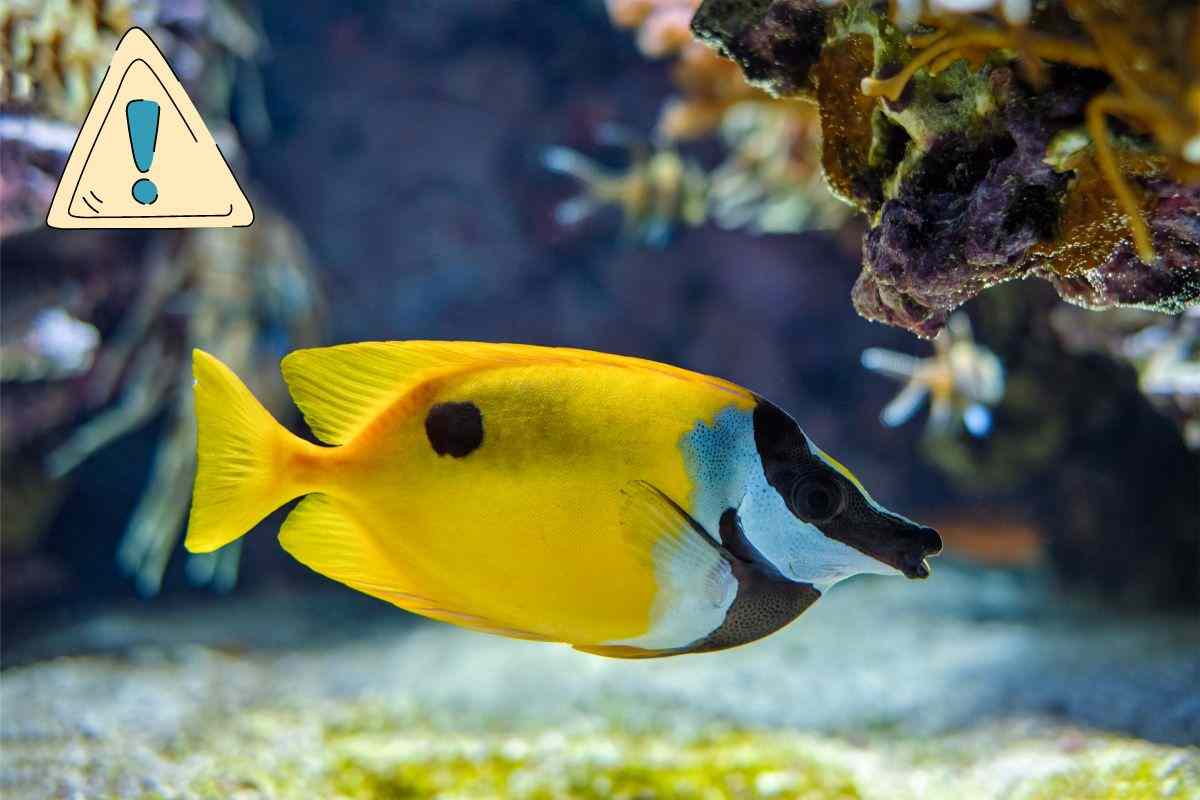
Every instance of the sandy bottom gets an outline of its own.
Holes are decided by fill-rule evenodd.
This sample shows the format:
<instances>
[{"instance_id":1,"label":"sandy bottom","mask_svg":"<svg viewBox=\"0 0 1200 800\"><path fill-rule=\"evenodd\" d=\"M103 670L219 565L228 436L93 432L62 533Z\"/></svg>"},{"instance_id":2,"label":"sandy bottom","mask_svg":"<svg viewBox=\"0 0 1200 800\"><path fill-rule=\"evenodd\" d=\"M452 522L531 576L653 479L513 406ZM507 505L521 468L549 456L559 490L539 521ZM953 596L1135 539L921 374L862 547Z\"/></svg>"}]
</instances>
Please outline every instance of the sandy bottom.
<instances>
[{"instance_id":1,"label":"sandy bottom","mask_svg":"<svg viewBox=\"0 0 1200 800\"><path fill-rule=\"evenodd\" d=\"M783 633L737 651L656 661L626 662L579 654L566 647L505 640L414 619L340 589L299 598L213 599L185 608L153 605L98 611L8 651L0 686L0 786L4 797L484 797L1123 798L1200 796L1200 626L1194 618L1121 617L1088 606L1068 607L1031 576L973 572L941 564L929 582L864 577L841 585Z\"/></svg>"}]
</instances>

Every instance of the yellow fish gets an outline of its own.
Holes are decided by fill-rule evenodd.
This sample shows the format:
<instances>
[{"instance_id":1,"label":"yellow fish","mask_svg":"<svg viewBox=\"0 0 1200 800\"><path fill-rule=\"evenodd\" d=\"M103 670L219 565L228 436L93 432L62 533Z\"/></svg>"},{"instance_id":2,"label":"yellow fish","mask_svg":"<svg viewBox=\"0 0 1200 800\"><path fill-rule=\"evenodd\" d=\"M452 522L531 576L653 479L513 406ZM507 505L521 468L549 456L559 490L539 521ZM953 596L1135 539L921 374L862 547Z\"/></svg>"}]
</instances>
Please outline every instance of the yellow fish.
<instances>
[{"instance_id":1,"label":"yellow fish","mask_svg":"<svg viewBox=\"0 0 1200 800\"><path fill-rule=\"evenodd\" d=\"M297 351L284 358L281 369L293 397L323 447L294 436L273 419L229 369L206 352L194 352L198 470L186 544L192 552L208 552L234 541L280 505L305 495L281 527L280 542L296 559L324 575L413 612L476 630L528 639L569 643L580 650L617 657L649 657L723 649L756 640L786 626L836 581L863 571L923 578L941 543L936 532L881 508L848 470L812 443L789 416L764 399L730 382L655 362L582 350L503 344L415 341L364 343Z\"/></svg>"}]
</instances>

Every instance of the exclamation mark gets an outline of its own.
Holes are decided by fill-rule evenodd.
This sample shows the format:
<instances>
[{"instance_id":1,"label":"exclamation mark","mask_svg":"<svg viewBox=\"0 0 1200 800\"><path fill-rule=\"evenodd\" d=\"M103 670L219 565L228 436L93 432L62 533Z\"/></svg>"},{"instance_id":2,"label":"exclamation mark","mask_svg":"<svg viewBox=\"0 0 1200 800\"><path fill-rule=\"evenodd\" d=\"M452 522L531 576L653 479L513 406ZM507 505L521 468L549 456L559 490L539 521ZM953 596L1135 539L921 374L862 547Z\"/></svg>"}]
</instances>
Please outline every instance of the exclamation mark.
<instances>
[{"instance_id":1,"label":"exclamation mark","mask_svg":"<svg viewBox=\"0 0 1200 800\"><path fill-rule=\"evenodd\" d=\"M149 100L139 99L128 102L126 109L127 123L135 165L140 173L147 173L151 167L155 153L159 119L159 103ZM140 178L132 185L132 194L135 200L144 205L149 205L157 201L158 195L156 184L147 178Z\"/></svg>"}]
</instances>

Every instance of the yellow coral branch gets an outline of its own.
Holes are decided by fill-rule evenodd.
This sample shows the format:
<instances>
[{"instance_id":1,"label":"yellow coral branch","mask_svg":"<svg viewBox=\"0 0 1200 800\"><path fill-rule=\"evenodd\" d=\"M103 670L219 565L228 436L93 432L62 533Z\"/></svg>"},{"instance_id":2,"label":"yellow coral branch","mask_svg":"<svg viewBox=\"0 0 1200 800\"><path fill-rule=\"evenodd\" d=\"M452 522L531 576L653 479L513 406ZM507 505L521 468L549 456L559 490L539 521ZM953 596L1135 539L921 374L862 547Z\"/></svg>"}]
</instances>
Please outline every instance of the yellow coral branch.
<instances>
[{"instance_id":1,"label":"yellow coral branch","mask_svg":"<svg viewBox=\"0 0 1200 800\"><path fill-rule=\"evenodd\" d=\"M1102 68L1106 65L1100 53L1086 45L1054 37L1025 34L1019 42L1012 32L1000 30L978 30L939 39L916 55L900 72L888 79L864 78L861 85L862 92L868 96L882 96L894 102L898 100L905 87L918 70L952 52L978 48L993 49L1023 49L1040 58L1068 63L1087 68Z\"/></svg>"},{"instance_id":2,"label":"yellow coral branch","mask_svg":"<svg viewBox=\"0 0 1200 800\"><path fill-rule=\"evenodd\" d=\"M1097 96L1090 101L1086 110L1087 126L1094 145L1098 162L1105 179L1110 185L1128 219L1138 257L1147 265L1153 264L1156 257L1149 229L1142 215L1137 199L1118 166L1109 138L1106 116L1115 113L1137 114L1140 109L1136 103L1118 95L1109 93Z\"/></svg>"}]
</instances>

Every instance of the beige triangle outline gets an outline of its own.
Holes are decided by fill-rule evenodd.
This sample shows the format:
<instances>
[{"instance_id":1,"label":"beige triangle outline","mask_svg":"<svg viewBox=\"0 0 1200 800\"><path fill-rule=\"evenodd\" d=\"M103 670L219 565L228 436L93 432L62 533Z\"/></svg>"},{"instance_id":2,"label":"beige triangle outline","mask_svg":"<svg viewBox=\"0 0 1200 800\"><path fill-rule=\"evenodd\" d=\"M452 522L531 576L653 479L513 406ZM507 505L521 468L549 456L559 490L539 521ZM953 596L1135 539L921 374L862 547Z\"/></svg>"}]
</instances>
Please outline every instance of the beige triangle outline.
<instances>
[{"instance_id":1,"label":"beige triangle outline","mask_svg":"<svg viewBox=\"0 0 1200 800\"><path fill-rule=\"evenodd\" d=\"M73 145L47 214L46 223L51 228L68 229L243 227L253 224L254 213L244 191L183 86L150 36L141 28L133 27L126 32L118 44L112 60ZM218 162L229 174L234 190L229 200L229 211L223 214L153 216L91 217L72 214L69 207L77 192L93 149L109 115L127 71L139 61L149 68L178 112L194 141L202 148L211 147L216 151Z\"/></svg>"}]
</instances>

